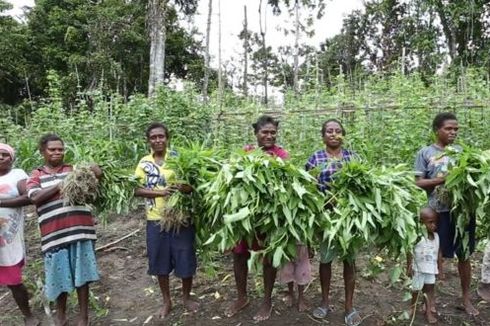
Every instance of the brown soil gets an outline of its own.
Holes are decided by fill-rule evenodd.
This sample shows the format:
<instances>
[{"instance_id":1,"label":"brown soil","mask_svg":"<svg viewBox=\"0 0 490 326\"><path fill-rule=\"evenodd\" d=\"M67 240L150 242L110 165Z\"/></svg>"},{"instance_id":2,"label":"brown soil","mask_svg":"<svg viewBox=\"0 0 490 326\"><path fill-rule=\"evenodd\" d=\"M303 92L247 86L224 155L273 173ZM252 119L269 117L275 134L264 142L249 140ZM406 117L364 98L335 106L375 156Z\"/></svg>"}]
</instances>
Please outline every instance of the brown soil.
<instances>
[{"instance_id":1,"label":"brown soil","mask_svg":"<svg viewBox=\"0 0 490 326\"><path fill-rule=\"evenodd\" d=\"M101 280L91 285L92 296L91 303L91 325L220 325L243 326L255 324L252 318L258 308L262 291L262 282L260 277L251 273L249 280L251 304L235 317L227 318L223 315L225 308L234 297L235 293L231 256L218 254L212 262L200 265L195 282L193 291L201 306L199 312L191 314L184 311L181 300L181 284L179 280L172 277L171 292L174 299L172 312L166 320L159 320L156 315L162 303L157 281L146 274L147 264L145 253L145 222L142 212L131 216L124 216L116 218L107 226L98 225L98 246L103 246L140 228L139 232L104 251L97 252ZM355 298L355 305L365 319L361 325L409 325L410 321L397 319L408 307L409 303L402 300L405 293L400 282L391 286L388 280L388 272L383 272L375 276L370 276L369 255L365 252L358 260L358 274ZM477 299L474 289L477 284L480 270L481 254L475 254L473 284L472 290L474 303L480 311L479 318L471 318L458 308L460 291L459 280L454 262L446 262L446 281L437 283L437 307L439 311L439 325L490 325L490 313L489 304ZM260 324L265 325L343 325L343 288L341 264L334 262L334 274L332 282L331 296L334 309L324 321L315 320L310 313L300 313L294 308L288 308L282 300L282 293L284 286L276 285L273 301L274 307L271 319ZM42 280L43 276L40 254L39 237L35 220L31 218L26 225L26 242L29 260L25 272L25 282L33 296L31 300L34 312L44 325L52 325L52 319L46 314L41 301L40 286L36 284L36 280ZM0 325L22 325L22 318L7 288L0 288ZM314 280L307 288L306 295L312 308L320 301L320 292L317 274L317 263L314 264ZM70 324L75 324L77 305L75 295L71 295L69 300L70 308ZM426 325L420 312L412 325Z\"/></svg>"}]
</instances>

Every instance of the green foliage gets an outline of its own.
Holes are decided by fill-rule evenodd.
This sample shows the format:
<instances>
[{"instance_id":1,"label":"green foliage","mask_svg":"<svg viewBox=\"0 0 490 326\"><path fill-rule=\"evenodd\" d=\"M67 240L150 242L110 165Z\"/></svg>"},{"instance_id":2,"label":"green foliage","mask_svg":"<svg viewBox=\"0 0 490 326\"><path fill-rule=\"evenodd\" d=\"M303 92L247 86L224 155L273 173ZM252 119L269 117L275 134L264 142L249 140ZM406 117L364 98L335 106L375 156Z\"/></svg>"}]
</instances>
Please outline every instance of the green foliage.
<instances>
[{"instance_id":1,"label":"green foliage","mask_svg":"<svg viewBox=\"0 0 490 326\"><path fill-rule=\"evenodd\" d=\"M255 152L250 154L235 155L229 161L225 163L212 181L203 187L206 194L205 202L209 224L218 229L207 242L216 243L221 251L231 249L242 240L246 240L251 247L253 243L258 242L262 248L259 252L270 259L276 268L295 257L297 243L308 245L313 243L318 227L318 223L322 215L323 197L316 187L315 179L305 171L297 168L292 164L278 158L274 158Z\"/></svg>"},{"instance_id":2,"label":"green foliage","mask_svg":"<svg viewBox=\"0 0 490 326\"><path fill-rule=\"evenodd\" d=\"M147 1L141 0L130 1L118 0L98 1L72 0L41 0L26 14L26 23L20 23L8 16L0 16L0 54L3 59L0 64L0 103L15 104L28 97L28 90L32 99L47 96L50 70L57 72L60 85L58 90L64 103L73 105L82 90L89 90L83 96L89 106L93 100L89 92L95 90L118 93L126 98L135 93L143 93L147 90L149 71L149 54L150 42L147 29ZM200 43L195 40L196 30L188 31L179 24L177 7L189 13L195 11L196 1L178 1L178 6L174 7L169 3L166 18L166 48L167 54L165 72L167 77L187 78L198 85L202 76L204 62Z\"/></svg>"},{"instance_id":3,"label":"green foliage","mask_svg":"<svg viewBox=\"0 0 490 326\"><path fill-rule=\"evenodd\" d=\"M487 237L490 232L490 152L466 147L462 152L448 152L448 155L452 155L455 160L454 166L451 167L446 178L445 186L449 194L449 199L452 209L452 215L456 220L457 229L463 240L463 247L465 254L469 254L469 236L466 229L471 217L476 218L479 223L480 232Z\"/></svg>"},{"instance_id":4,"label":"green foliage","mask_svg":"<svg viewBox=\"0 0 490 326\"><path fill-rule=\"evenodd\" d=\"M373 167L356 161L352 161L344 164L341 170L336 173L327 197L327 205L331 206L331 210L325 214L326 218L321 221L321 230L323 230L323 239L328 241L329 245L339 251L342 259L350 260L365 247L374 246L386 250L395 258L412 250L419 233L417 212L421 205L422 191L415 186L413 173L408 172L405 166L397 166L392 168L380 167Z\"/></svg>"},{"instance_id":5,"label":"green foliage","mask_svg":"<svg viewBox=\"0 0 490 326\"><path fill-rule=\"evenodd\" d=\"M206 213L204 205L204 199L208 194L202 186L210 182L221 167L220 161L223 157L223 153L219 149L206 148L203 144L187 142L185 147L179 147L176 155L169 158L166 163L166 167L175 171L178 183L183 183L191 186L194 190L189 194L183 195L180 193L173 194L165 204L166 209L170 206L174 210L182 212L190 218L196 229L196 239L197 247L201 249L203 245L208 239L212 231L209 222L205 217ZM162 221L167 217L162 216Z\"/></svg>"}]
</instances>

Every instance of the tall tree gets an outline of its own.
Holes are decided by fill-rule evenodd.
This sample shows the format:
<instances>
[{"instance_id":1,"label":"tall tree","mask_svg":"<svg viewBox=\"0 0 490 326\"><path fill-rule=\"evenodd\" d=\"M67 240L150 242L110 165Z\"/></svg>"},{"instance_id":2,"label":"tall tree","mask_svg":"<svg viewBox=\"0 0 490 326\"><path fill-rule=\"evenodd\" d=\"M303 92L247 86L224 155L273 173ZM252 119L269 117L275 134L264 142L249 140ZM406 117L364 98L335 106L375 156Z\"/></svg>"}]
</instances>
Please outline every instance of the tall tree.
<instances>
[{"instance_id":1,"label":"tall tree","mask_svg":"<svg viewBox=\"0 0 490 326\"><path fill-rule=\"evenodd\" d=\"M244 18L243 29L239 36L239 37L243 39L243 48L244 52L243 57L243 78L242 91L245 97L249 96L248 95L248 55L250 51L249 41L250 35L248 28L247 10L247 6L245 4L244 6Z\"/></svg>"},{"instance_id":2,"label":"tall tree","mask_svg":"<svg viewBox=\"0 0 490 326\"><path fill-rule=\"evenodd\" d=\"M267 15L265 10L263 16L262 14L263 8L262 3L264 1L260 0L259 5L259 23L261 40L262 50L263 55L262 56L262 63L263 75L262 79L263 83L264 96L263 100L266 107L268 103L268 66L269 64L268 59L266 42L267 22ZM264 18L264 23L263 21Z\"/></svg>"},{"instance_id":3,"label":"tall tree","mask_svg":"<svg viewBox=\"0 0 490 326\"><path fill-rule=\"evenodd\" d=\"M167 26L166 22L169 3L169 0L149 0L148 9L148 19L150 42L149 76L148 89L148 96L153 96L158 88L159 87L164 85L165 69L165 54L167 34ZM179 6L185 15L191 15L195 13L197 8L197 0L175 0L176 5Z\"/></svg>"},{"instance_id":4,"label":"tall tree","mask_svg":"<svg viewBox=\"0 0 490 326\"><path fill-rule=\"evenodd\" d=\"M211 25L212 15L212 0L208 0L208 15L206 29L206 36L205 57L204 74L202 92L203 99L206 103L208 99L208 84L209 80L210 60L210 52L209 50Z\"/></svg>"},{"instance_id":5,"label":"tall tree","mask_svg":"<svg viewBox=\"0 0 490 326\"><path fill-rule=\"evenodd\" d=\"M164 85L165 54L166 32L165 19L167 8L167 0L149 0L148 24L149 28L150 46L149 72L148 87L148 97L154 96L158 87Z\"/></svg>"}]
</instances>

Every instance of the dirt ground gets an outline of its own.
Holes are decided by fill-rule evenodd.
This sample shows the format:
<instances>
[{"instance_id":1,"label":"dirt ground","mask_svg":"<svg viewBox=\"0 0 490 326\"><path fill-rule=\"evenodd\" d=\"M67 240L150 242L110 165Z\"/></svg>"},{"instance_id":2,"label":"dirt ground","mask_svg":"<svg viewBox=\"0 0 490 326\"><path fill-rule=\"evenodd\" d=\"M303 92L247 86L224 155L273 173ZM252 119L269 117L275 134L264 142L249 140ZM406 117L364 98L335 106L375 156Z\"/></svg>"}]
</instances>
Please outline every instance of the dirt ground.
<instances>
[{"instance_id":1,"label":"dirt ground","mask_svg":"<svg viewBox=\"0 0 490 326\"><path fill-rule=\"evenodd\" d=\"M174 306L170 316L165 320L158 320L157 313L161 304L161 298L156 280L146 274L147 264L145 254L145 221L142 212L129 216L117 217L105 227L99 224L97 248L138 230L135 234L108 248L97 252L101 280L91 285L91 325L219 325L242 326L255 324L252 318L259 305L262 288L261 276L252 274L249 278L249 289L251 304L235 317L225 318L223 311L235 294L231 257L227 255L220 256L212 262L200 265L194 286L193 293L201 305L199 312L192 314L184 312L181 302L181 285L178 279L172 278L171 285ZM364 317L363 326L409 325L410 321L399 318L408 307L409 303L402 300L406 292L400 283L390 286L387 270L373 277L373 271L383 269L386 262L373 265L372 255L365 253L359 257L357 264L358 275L355 296L355 306ZM446 262L447 280L437 283L437 307L439 311L439 325L490 325L490 304L478 299L475 293L480 271L481 253L476 253L473 260L474 271L472 290L474 303L481 312L477 319L469 318L459 307L460 284L454 262ZM282 299L285 287L278 284L275 289L272 315L269 321L262 322L261 325L343 325L343 286L341 264L335 262L331 293L333 311L326 320L315 320L310 313L298 313L296 309L286 307ZM25 272L25 282L32 294L31 302L35 315L42 320L42 325L53 325L52 319L46 313L51 305L42 303L40 291L43 275L38 232L35 217L26 222L26 242L29 260ZM0 326L22 325L22 319L7 288L0 288ZM316 262L314 258L314 281L307 287L306 295L312 307L320 301L320 292ZM70 324L75 324L77 305L75 295L70 295ZM420 312L412 325L425 325Z\"/></svg>"}]
</instances>

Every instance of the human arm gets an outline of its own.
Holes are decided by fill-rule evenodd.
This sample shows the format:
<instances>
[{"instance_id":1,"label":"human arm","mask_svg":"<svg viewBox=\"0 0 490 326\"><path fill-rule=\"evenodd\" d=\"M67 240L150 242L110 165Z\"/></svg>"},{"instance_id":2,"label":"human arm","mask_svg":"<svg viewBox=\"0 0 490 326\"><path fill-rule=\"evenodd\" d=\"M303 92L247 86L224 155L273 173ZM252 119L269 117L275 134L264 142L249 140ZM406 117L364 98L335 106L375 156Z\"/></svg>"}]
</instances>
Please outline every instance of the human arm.
<instances>
[{"instance_id":1,"label":"human arm","mask_svg":"<svg viewBox=\"0 0 490 326\"><path fill-rule=\"evenodd\" d=\"M53 185L41 189L40 177L41 173L39 170L34 170L31 174L30 178L27 180L26 185L27 195L28 197L34 205L38 206L44 203L53 197L59 194L61 187L61 181Z\"/></svg>"},{"instance_id":2,"label":"human arm","mask_svg":"<svg viewBox=\"0 0 490 326\"><path fill-rule=\"evenodd\" d=\"M61 181L60 183L41 189L31 193L30 195L30 199L33 204L37 206L38 206L44 203L56 195L59 194L61 187Z\"/></svg>"},{"instance_id":3,"label":"human arm","mask_svg":"<svg viewBox=\"0 0 490 326\"><path fill-rule=\"evenodd\" d=\"M163 189L158 190L156 189L151 189L140 187L135 190L135 196L140 197L147 198L151 198L164 197L172 195L172 194L179 189L175 186L170 186Z\"/></svg>"},{"instance_id":4,"label":"human arm","mask_svg":"<svg viewBox=\"0 0 490 326\"><path fill-rule=\"evenodd\" d=\"M435 187L439 185L444 184L445 180L443 177L439 177L431 178L428 177L429 173L429 163L430 159L426 149L423 149L418 152L416 157L414 166L415 170L415 182L417 186L427 191L432 191Z\"/></svg>"},{"instance_id":5,"label":"human arm","mask_svg":"<svg viewBox=\"0 0 490 326\"><path fill-rule=\"evenodd\" d=\"M432 191L435 187L439 185L444 184L446 178L438 177L430 179L424 178L420 176L416 176L416 180L415 182L417 186L423 189L428 191Z\"/></svg>"},{"instance_id":6,"label":"human arm","mask_svg":"<svg viewBox=\"0 0 490 326\"><path fill-rule=\"evenodd\" d=\"M13 198L5 199L1 199L0 202L0 207L20 207L25 206L31 204L31 200L28 198L26 190L26 180L24 179L19 181L18 180L17 186L19 194L19 196Z\"/></svg>"}]
</instances>

